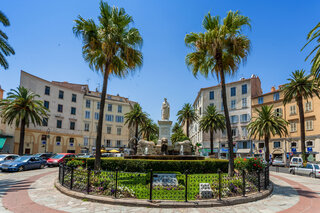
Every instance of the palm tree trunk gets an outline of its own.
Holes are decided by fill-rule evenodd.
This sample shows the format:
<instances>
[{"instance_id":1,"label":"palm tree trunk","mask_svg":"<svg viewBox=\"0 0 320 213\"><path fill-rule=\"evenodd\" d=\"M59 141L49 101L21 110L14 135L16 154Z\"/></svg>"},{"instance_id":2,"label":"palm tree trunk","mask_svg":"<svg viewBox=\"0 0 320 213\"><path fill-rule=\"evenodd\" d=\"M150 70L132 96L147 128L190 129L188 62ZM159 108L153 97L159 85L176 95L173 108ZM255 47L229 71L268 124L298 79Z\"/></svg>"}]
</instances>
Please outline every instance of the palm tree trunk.
<instances>
[{"instance_id":1,"label":"palm tree trunk","mask_svg":"<svg viewBox=\"0 0 320 213\"><path fill-rule=\"evenodd\" d=\"M269 136L267 135L265 135L265 145L266 149L265 154L265 160L269 165L269 157L270 153L269 144Z\"/></svg>"},{"instance_id":2,"label":"palm tree trunk","mask_svg":"<svg viewBox=\"0 0 320 213\"><path fill-rule=\"evenodd\" d=\"M19 149L18 153L21 157L23 155L24 151L24 143L25 129L26 121L24 117L21 122L20 135Z\"/></svg>"},{"instance_id":3,"label":"palm tree trunk","mask_svg":"<svg viewBox=\"0 0 320 213\"><path fill-rule=\"evenodd\" d=\"M106 64L105 67L103 85L102 92L101 96L100 103L99 117L97 130L96 147L96 151L95 162L94 166L95 170L100 170L101 168L101 148L102 132L103 122L105 103L107 90L107 86L109 73L109 64Z\"/></svg>"},{"instance_id":4,"label":"palm tree trunk","mask_svg":"<svg viewBox=\"0 0 320 213\"><path fill-rule=\"evenodd\" d=\"M210 145L211 151L210 155L211 155L215 154L213 152L213 129L210 129Z\"/></svg>"},{"instance_id":5,"label":"palm tree trunk","mask_svg":"<svg viewBox=\"0 0 320 213\"><path fill-rule=\"evenodd\" d=\"M233 176L234 172L234 166L233 141L231 129L231 125L229 115L227 104L227 98L225 82L225 78L223 69L221 68L220 74L222 90L222 95L224 111L226 123L226 127L228 140L229 158L229 162L228 171L229 176ZM222 67L222 61L221 59L221 63L220 67Z\"/></svg>"},{"instance_id":6,"label":"palm tree trunk","mask_svg":"<svg viewBox=\"0 0 320 213\"><path fill-rule=\"evenodd\" d=\"M187 130L186 131L188 139L189 137L189 124L190 126L189 121L187 118Z\"/></svg>"},{"instance_id":7,"label":"palm tree trunk","mask_svg":"<svg viewBox=\"0 0 320 213\"><path fill-rule=\"evenodd\" d=\"M305 122L304 113L303 104L303 100L302 96L299 96L297 102L299 110L300 127L301 144L301 149L303 161L306 162L306 155L305 138Z\"/></svg>"},{"instance_id":8,"label":"palm tree trunk","mask_svg":"<svg viewBox=\"0 0 320 213\"><path fill-rule=\"evenodd\" d=\"M138 154L137 153L138 138L138 122L136 122L135 128L136 126L135 136L135 140L134 151L134 155Z\"/></svg>"}]
</instances>

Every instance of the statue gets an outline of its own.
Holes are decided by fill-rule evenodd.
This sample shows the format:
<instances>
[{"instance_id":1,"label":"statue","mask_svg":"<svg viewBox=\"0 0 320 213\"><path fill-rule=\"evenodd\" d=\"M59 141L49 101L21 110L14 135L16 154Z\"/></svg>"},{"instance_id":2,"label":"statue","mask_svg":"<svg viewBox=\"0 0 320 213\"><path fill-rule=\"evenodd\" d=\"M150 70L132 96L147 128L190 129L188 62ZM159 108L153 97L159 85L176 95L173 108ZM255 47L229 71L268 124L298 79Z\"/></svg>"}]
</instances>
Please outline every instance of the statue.
<instances>
[{"instance_id":1,"label":"statue","mask_svg":"<svg viewBox=\"0 0 320 213\"><path fill-rule=\"evenodd\" d=\"M162 104L162 120L169 120L170 114L170 107L169 103L168 103L166 98L164 98L164 102Z\"/></svg>"},{"instance_id":2,"label":"statue","mask_svg":"<svg viewBox=\"0 0 320 213\"><path fill-rule=\"evenodd\" d=\"M154 155L155 153L155 145L153 141L147 141L142 139L140 140L139 140L137 148L137 155Z\"/></svg>"},{"instance_id":3,"label":"statue","mask_svg":"<svg viewBox=\"0 0 320 213\"><path fill-rule=\"evenodd\" d=\"M161 154L166 155L168 154L168 139L164 138L162 138L161 141Z\"/></svg>"}]
</instances>

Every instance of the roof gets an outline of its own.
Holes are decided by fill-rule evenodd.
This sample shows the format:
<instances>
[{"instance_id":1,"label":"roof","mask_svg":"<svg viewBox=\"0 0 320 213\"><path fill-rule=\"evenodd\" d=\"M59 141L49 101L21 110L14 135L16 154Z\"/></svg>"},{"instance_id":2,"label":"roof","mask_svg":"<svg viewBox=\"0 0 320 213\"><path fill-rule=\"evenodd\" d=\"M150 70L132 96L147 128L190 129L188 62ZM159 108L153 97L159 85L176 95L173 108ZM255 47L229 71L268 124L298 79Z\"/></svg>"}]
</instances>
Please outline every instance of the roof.
<instances>
[{"instance_id":1,"label":"roof","mask_svg":"<svg viewBox=\"0 0 320 213\"><path fill-rule=\"evenodd\" d=\"M79 92L84 92L84 87L86 90L90 90L89 89L87 84L77 84L73 83L65 82L52 81L52 83L66 88L78 91Z\"/></svg>"}]
</instances>

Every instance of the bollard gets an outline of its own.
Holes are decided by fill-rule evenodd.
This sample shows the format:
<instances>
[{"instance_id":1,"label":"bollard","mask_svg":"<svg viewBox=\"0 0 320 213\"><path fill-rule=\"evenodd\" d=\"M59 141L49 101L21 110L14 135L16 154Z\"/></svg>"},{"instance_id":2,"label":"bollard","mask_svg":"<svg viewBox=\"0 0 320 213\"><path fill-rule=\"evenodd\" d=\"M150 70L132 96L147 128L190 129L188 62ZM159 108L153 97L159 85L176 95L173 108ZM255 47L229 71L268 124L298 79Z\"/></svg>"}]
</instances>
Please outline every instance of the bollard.
<instances>
[{"instance_id":1,"label":"bollard","mask_svg":"<svg viewBox=\"0 0 320 213\"><path fill-rule=\"evenodd\" d=\"M70 186L70 190L72 190L73 186L73 179L74 173L74 169L75 168L71 167L71 175Z\"/></svg>"},{"instance_id":2,"label":"bollard","mask_svg":"<svg viewBox=\"0 0 320 213\"><path fill-rule=\"evenodd\" d=\"M89 168L87 171L87 194L91 193L90 192L90 175L91 171Z\"/></svg>"},{"instance_id":3,"label":"bollard","mask_svg":"<svg viewBox=\"0 0 320 213\"><path fill-rule=\"evenodd\" d=\"M185 202L188 202L188 195L187 197L188 193L188 170L186 170L185 173Z\"/></svg>"},{"instance_id":4,"label":"bollard","mask_svg":"<svg viewBox=\"0 0 320 213\"><path fill-rule=\"evenodd\" d=\"M115 198L117 198L117 193L118 179L118 169L116 169L116 177L115 190Z\"/></svg>"},{"instance_id":5,"label":"bollard","mask_svg":"<svg viewBox=\"0 0 320 213\"><path fill-rule=\"evenodd\" d=\"M153 181L153 172L151 168L150 171L150 186L149 199L150 203L152 200L152 195Z\"/></svg>"},{"instance_id":6,"label":"bollard","mask_svg":"<svg viewBox=\"0 0 320 213\"><path fill-rule=\"evenodd\" d=\"M62 183L60 184L64 185L65 169L65 167L63 163L62 166Z\"/></svg>"},{"instance_id":7,"label":"bollard","mask_svg":"<svg viewBox=\"0 0 320 213\"><path fill-rule=\"evenodd\" d=\"M260 170L257 170L258 180L258 192L262 191L261 190L260 185Z\"/></svg>"},{"instance_id":8,"label":"bollard","mask_svg":"<svg viewBox=\"0 0 320 213\"><path fill-rule=\"evenodd\" d=\"M242 173L243 187L243 196L244 198L246 193L246 189L245 176L245 170L243 170Z\"/></svg>"},{"instance_id":9,"label":"bollard","mask_svg":"<svg viewBox=\"0 0 320 213\"><path fill-rule=\"evenodd\" d=\"M221 171L222 170L218 169L219 181L218 190L219 188L218 199L220 202L221 200Z\"/></svg>"}]
</instances>

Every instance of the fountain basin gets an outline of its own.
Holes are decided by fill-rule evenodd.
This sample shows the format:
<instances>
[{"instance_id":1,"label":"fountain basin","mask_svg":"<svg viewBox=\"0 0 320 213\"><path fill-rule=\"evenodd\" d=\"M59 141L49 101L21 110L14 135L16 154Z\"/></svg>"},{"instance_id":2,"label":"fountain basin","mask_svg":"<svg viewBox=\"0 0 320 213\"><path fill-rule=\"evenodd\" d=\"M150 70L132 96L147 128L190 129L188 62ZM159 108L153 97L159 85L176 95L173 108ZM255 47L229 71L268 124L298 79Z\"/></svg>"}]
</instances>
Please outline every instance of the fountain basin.
<instances>
[{"instance_id":1,"label":"fountain basin","mask_svg":"<svg viewBox=\"0 0 320 213\"><path fill-rule=\"evenodd\" d=\"M202 156L188 155L132 155L130 156L124 156L124 159L141 159L158 160L203 160L206 158Z\"/></svg>"}]
</instances>

